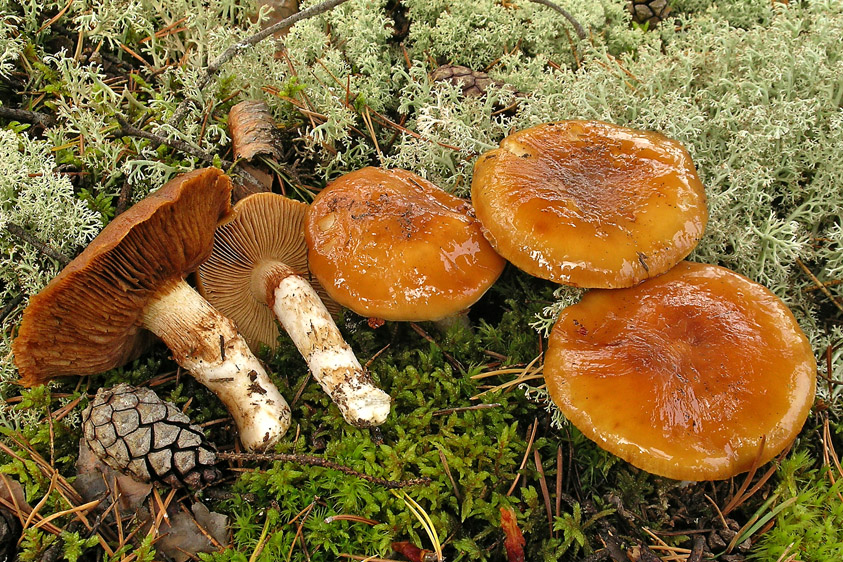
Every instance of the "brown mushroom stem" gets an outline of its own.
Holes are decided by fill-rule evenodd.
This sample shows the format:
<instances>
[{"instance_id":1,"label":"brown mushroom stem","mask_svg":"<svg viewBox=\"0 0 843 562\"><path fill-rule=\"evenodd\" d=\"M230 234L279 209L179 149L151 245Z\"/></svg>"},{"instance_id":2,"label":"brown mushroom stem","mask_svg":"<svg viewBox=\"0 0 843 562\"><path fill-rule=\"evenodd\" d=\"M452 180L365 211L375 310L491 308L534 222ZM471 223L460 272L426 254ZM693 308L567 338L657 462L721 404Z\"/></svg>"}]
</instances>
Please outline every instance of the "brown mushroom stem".
<instances>
[{"instance_id":1,"label":"brown mushroom stem","mask_svg":"<svg viewBox=\"0 0 843 562\"><path fill-rule=\"evenodd\" d=\"M310 283L281 262L275 262L273 266L256 268L256 274L264 273L266 293L257 297L265 300L306 361L313 376L338 407L344 418L349 424L359 427L377 426L384 422L390 410L391 397L374 384L369 374L365 372L350 347L345 341L327 309Z\"/></svg>"},{"instance_id":2,"label":"brown mushroom stem","mask_svg":"<svg viewBox=\"0 0 843 562\"><path fill-rule=\"evenodd\" d=\"M161 338L173 353L175 361L190 372L198 381L217 395L230 412L238 428L242 444L248 451L262 451L271 448L284 434L290 425L291 413L288 405L231 321L216 310L181 278L180 279L158 291L145 307L142 318L143 326Z\"/></svg>"}]
</instances>

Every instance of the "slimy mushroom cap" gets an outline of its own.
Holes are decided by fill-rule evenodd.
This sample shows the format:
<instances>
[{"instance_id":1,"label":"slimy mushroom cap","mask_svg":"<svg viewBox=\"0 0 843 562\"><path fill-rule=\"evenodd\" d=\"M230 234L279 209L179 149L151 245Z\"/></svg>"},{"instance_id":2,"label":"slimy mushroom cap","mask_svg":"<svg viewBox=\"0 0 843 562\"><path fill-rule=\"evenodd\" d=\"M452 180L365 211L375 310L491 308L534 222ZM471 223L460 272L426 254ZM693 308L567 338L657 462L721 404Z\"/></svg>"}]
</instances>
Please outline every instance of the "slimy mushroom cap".
<instances>
[{"instance_id":1,"label":"slimy mushroom cap","mask_svg":"<svg viewBox=\"0 0 843 562\"><path fill-rule=\"evenodd\" d=\"M724 479L749 469L756 457L763 463L772 459L797 436L813 403L817 367L811 346L789 309L768 289L724 268L684 261L666 273L630 289L589 291L579 303L563 310L550 335L543 371L549 392L556 405L577 428L608 451L649 472L681 480Z\"/></svg>"},{"instance_id":2,"label":"slimy mushroom cap","mask_svg":"<svg viewBox=\"0 0 843 562\"><path fill-rule=\"evenodd\" d=\"M472 183L472 201L487 238L501 255L529 274L562 284L592 288L624 288L667 271L691 252L703 234L707 220L706 195L690 157L681 144L658 133L640 131L596 121L565 121L535 126L509 135L498 148L484 154L476 161Z\"/></svg>"},{"instance_id":3,"label":"slimy mushroom cap","mask_svg":"<svg viewBox=\"0 0 843 562\"><path fill-rule=\"evenodd\" d=\"M330 295L339 303L364 316L401 321L437 320L459 312L477 301L502 273L505 262L492 248L482 234L469 203L447 193L428 181L408 171L369 167L342 176L327 186L314 200L308 212L305 229L311 269Z\"/></svg>"}]
</instances>

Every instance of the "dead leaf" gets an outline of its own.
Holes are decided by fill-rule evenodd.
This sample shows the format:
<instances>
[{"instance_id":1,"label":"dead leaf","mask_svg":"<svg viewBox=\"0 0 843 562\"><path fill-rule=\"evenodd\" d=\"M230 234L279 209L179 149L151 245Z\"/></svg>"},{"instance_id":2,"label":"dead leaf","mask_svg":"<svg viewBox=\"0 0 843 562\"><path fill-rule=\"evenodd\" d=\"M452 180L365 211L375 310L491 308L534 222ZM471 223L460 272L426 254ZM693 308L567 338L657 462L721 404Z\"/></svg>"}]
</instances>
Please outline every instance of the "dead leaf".
<instances>
[{"instance_id":1,"label":"dead leaf","mask_svg":"<svg viewBox=\"0 0 843 562\"><path fill-rule=\"evenodd\" d=\"M87 502L108 497L114 498L119 496L118 505L121 516L130 517L142 506L152 489L152 484L140 482L128 475L119 472L106 465L98 459L90 449L84 439L80 439L79 456L76 464L77 476L72 485ZM103 502L102 507L107 507L111 501Z\"/></svg>"},{"instance_id":2,"label":"dead leaf","mask_svg":"<svg viewBox=\"0 0 843 562\"><path fill-rule=\"evenodd\" d=\"M225 515L210 511L202 504L197 502L192 505L192 514L179 510L175 502L169 506L167 519L162 520L158 530L159 537L154 544L156 551L178 562L185 562L194 557L198 553L207 553L214 552L219 549L219 545L228 545L227 532L227 519ZM148 529L150 524L147 520L142 529L145 533ZM209 537L213 538L214 543Z\"/></svg>"},{"instance_id":3,"label":"dead leaf","mask_svg":"<svg viewBox=\"0 0 843 562\"><path fill-rule=\"evenodd\" d=\"M10 508L0 506L0 560L14 560L17 548L17 543L21 534L22 527L20 517ZM11 506L17 505L24 513L29 513L32 509L26 502L23 488L17 481L8 476L6 476L0 480L0 497Z\"/></svg>"},{"instance_id":4,"label":"dead leaf","mask_svg":"<svg viewBox=\"0 0 843 562\"><path fill-rule=\"evenodd\" d=\"M394 551L404 556L411 562L432 562L437 560L436 553L430 550L422 549L407 541L402 541L398 542L394 542L390 545Z\"/></svg>"}]
</instances>

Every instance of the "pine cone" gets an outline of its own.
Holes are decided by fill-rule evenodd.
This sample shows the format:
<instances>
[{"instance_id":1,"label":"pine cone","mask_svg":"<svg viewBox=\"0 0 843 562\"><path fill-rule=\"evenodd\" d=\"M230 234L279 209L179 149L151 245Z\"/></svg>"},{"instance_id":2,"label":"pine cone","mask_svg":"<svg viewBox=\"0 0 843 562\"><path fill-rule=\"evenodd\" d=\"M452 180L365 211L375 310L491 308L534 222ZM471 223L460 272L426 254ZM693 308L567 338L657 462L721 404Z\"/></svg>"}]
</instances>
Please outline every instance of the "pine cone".
<instances>
[{"instance_id":1,"label":"pine cone","mask_svg":"<svg viewBox=\"0 0 843 562\"><path fill-rule=\"evenodd\" d=\"M503 83L493 80L486 72L475 71L467 67L458 65L447 64L439 67L433 72L431 77L433 81L446 81L461 87L465 97L480 97L486 94L489 87L504 87Z\"/></svg>"},{"instance_id":2,"label":"pine cone","mask_svg":"<svg viewBox=\"0 0 843 562\"><path fill-rule=\"evenodd\" d=\"M636 23L643 24L649 23L650 29L667 17L671 10L668 4L668 0L630 0L628 4L628 8L632 15L633 19Z\"/></svg>"},{"instance_id":3,"label":"pine cone","mask_svg":"<svg viewBox=\"0 0 843 562\"><path fill-rule=\"evenodd\" d=\"M116 470L128 473L143 482L160 481L175 487L199 488L220 479L220 472L215 468L216 458L215 450L206 441L200 427L190 424L190 419L172 404L161 400L151 389L121 384L110 389L100 389L92 403L82 413L84 436L90 448L99 459Z\"/></svg>"}]
</instances>

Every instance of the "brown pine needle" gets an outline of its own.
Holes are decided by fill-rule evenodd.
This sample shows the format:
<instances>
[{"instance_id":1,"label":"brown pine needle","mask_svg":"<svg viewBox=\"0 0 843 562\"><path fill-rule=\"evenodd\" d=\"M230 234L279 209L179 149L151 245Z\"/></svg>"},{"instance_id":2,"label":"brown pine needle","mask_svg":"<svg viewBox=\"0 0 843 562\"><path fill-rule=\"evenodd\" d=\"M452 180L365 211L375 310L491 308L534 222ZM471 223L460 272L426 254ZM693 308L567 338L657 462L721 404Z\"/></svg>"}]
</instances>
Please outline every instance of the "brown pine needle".
<instances>
[{"instance_id":1,"label":"brown pine needle","mask_svg":"<svg viewBox=\"0 0 843 562\"><path fill-rule=\"evenodd\" d=\"M119 46L131 56L141 62L146 68L152 72L155 72L155 68L136 52L124 44L121 43Z\"/></svg>"},{"instance_id":2,"label":"brown pine needle","mask_svg":"<svg viewBox=\"0 0 843 562\"><path fill-rule=\"evenodd\" d=\"M189 18L186 16L179 19L168 25L151 35L139 41L140 44L150 41L154 38L162 38L188 29L184 27L178 29L174 29L174 28L187 20Z\"/></svg>"},{"instance_id":3,"label":"brown pine needle","mask_svg":"<svg viewBox=\"0 0 843 562\"><path fill-rule=\"evenodd\" d=\"M455 480L452 475L444 453L442 449L439 449L438 451L441 462L446 475L449 479L452 485L454 492L454 494L458 501L462 501L461 495L458 488Z\"/></svg>"},{"instance_id":4,"label":"brown pine needle","mask_svg":"<svg viewBox=\"0 0 843 562\"><path fill-rule=\"evenodd\" d=\"M763 454L766 443L766 434L761 439L759 449L742 484L722 511L723 515L727 515L733 510L742 504L749 497L744 495L759 466L760 460Z\"/></svg>"},{"instance_id":5,"label":"brown pine needle","mask_svg":"<svg viewBox=\"0 0 843 562\"><path fill-rule=\"evenodd\" d=\"M818 289L825 295L840 312L843 312L843 306L828 289L813 273L801 259L796 258L795 262L803 271L815 284Z\"/></svg>"},{"instance_id":6,"label":"brown pine needle","mask_svg":"<svg viewBox=\"0 0 843 562\"><path fill-rule=\"evenodd\" d=\"M101 500L94 500L70 509L57 512L43 518L31 527L37 529L44 526L51 521L57 518L76 513L85 511L86 512L98 506L101 502Z\"/></svg>"},{"instance_id":7,"label":"brown pine needle","mask_svg":"<svg viewBox=\"0 0 843 562\"><path fill-rule=\"evenodd\" d=\"M516 368L512 366L508 366L504 368L471 376L472 379L479 380L499 375L514 374L519 374L515 379L487 389L471 397L470 400L475 400L489 392L503 390L530 380L542 378L543 363L539 363L544 354L539 354L523 368ZM534 367L538 362L539 364Z\"/></svg>"},{"instance_id":8,"label":"brown pine needle","mask_svg":"<svg viewBox=\"0 0 843 562\"><path fill-rule=\"evenodd\" d=\"M376 558L373 556L361 556L358 554L349 554L342 551L339 555L345 558L349 558L352 560L359 560L362 562L400 562L394 558Z\"/></svg>"},{"instance_id":9,"label":"brown pine needle","mask_svg":"<svg viewBox=\"0 0 843 562\"><path fill-rule=\"evenodd\" d=\"M394 489L412 486L429 484L432 480L426 477L397 481L371 476L357 471L347 466L341 465L326 459L312 455L273 453L241 453L221 452L216 454L220 460L243 461L261 461L270 462L275 461L288 462L321 467L337 470L344 473L382 486L388 489Z\"/></svg>"},{"instance_id":10,"label":"brown pine needle","mask_svg":"<svg viewBox=\"0 0 843 562\"><path fill-rule=\"evenodd\" d=\"M223 549L224 547L217 539L212 536L208 530L203 527L196 519L191 511L183 504L179 504L181 511L185 513L193 522L198 530L215 548L219 549Z\"/></svg>"},{"instance_id":11,"label":"brown pine needle","mask_svg":"<svg viewBox=\"0 0 843 562\"><path fill-rule=\"evenodd\" d=\"M728 528L728 526L723 513L720 509L716 502L709 496L706 494L703 496L711 503L715 510L717 514L724 529Z\"/></svg>"},{"instance_id":12,"label":"brown pine needle","mask_svg":"<svg viewBox=\"0 0 843 562\"><path fill-rule=\"evenodd\" d=\"M340 521L345 520L349 521L362 523L367 524L373 526L381 523L378 521L360 516L349 514L338 514L325 518L324 522L329 524L335 521Z\"/></svg>"},{"instance_id":13,"label":"brown pine needle","mask_svg":"<svg viewBox=\"0 0 843 562\"><path fill-rule=\"evenodd\" d=\"M530 435L525 452L515 478L505 496L510 496L513 492L517 484L521 477L521 472L525 467L529 457L529 454L532 448L538 426L538 419L535 418L530 430Z\"/></svg>"},{"instance_id":14,"label":"brown pine needle","mask_svg":"<svg viewBox=\"0 0 843 562\"><path fill-rule=\"evenodd\" d=\"M549 491L542 464L542 460L539 453L538 449L533 450L535 464L539 475L539 482L545 505L549 528L549 534L553 536L553 519Z\"/></svg>"},{"instance_id":15,"label":"brown pine needle","mask_svg":"<svg viewBox=\"0 0 843 562\"><path fill-rule=\"evenodd\" d=\"M40 511L48 500L50 495L56 486L57 477L57 473L53 473L50 483L43 497L35 506L32 510L23 524L23 530L25 531L30 525L34 517L38 516Z\"/></svg>"},{"instance_id":16,"label":"brown pine needle","mask_svg":"<svg viewBox=\"0 0 843 562\"><path fill-rule=\"evenodd\" d=\"M830 468L827 473L833 487L836 483L835 470L843 477L843 468L841 468L840 462L831 442L831 436L828 416L826 412L823 418L823 424L822 435L824 464ZM839 499L843 502L843 496L838 490L836 493Z\"/></svg>"},{"instance_id":17,"label":"brown pine needle","mask_svg":"<svg viewBox=\"0 0 843 562\"><path fill-rule=\"evenodd\" d=\"M56 15L46 22L37 30L36 35L40 33L45 29L49 27L63 16L74 2L74 0L69 0L68 2Z\"/></svg>"},{"instance_id":18,"label":"brown pine needle","mask_svg":"<svg viewBox=\"0 0 843 562\"><path fill-rule=\"evenodd\" d=\"M496 391L505 390L531 380L543 379L543 374L539 373L526 376L521 376L513 380L493 387L485 390L471 397L470 400L476 400L487 393Z\"/></svg>"}]
</instances>

